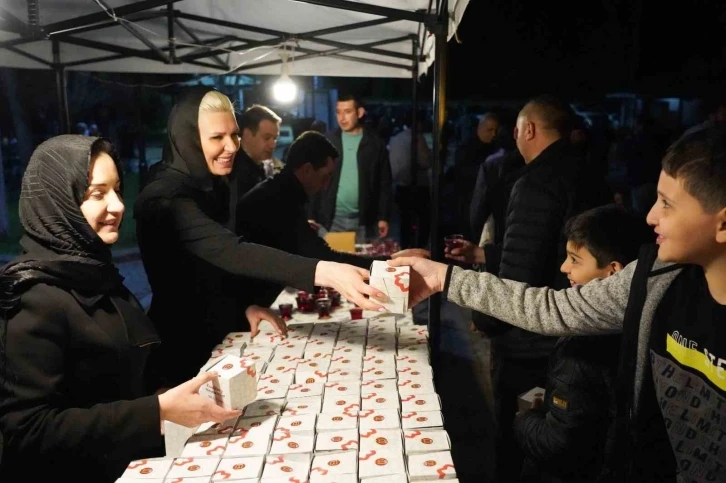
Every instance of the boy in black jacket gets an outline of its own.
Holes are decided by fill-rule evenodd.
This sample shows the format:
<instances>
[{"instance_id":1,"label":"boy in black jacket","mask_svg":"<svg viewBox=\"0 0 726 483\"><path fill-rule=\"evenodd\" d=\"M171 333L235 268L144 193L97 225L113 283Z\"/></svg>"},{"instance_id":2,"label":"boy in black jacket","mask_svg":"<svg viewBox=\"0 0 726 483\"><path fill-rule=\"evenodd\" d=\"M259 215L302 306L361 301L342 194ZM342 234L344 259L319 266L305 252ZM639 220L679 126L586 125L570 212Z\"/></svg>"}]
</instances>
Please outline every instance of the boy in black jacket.
<instances>
[{"instance_id":1,"label":"boy in black jacket","mask_svg":"<svg viewBox=\"0 0 726 483\"><path fill-rule=\"evenodd\" d=\"M619 357L620 334L607 336L561 337L550 357L545 398L539 407L519 414L514 423L515 436L526 457L522 472L522 482L577 482L594 481L601 470L607 454L607 433L613 419L610 412ZM587 211L569 221L565 229L567 241L567 257L560 269L566 274L572 286L583 285L597 278L605 278L612 275L637 258L640 245L653 242L653 233L642 218L609 204Z\"/></svg>"}]
</instances>

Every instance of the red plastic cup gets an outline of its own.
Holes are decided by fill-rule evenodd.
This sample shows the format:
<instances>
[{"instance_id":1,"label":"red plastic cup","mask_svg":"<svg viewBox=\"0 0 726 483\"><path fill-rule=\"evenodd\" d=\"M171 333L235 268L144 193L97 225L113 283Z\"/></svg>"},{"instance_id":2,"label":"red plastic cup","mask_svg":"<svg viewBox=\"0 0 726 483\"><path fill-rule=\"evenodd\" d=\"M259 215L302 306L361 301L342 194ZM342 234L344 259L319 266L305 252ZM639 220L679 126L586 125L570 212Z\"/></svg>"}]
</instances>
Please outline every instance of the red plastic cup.
<instances>
[{"instance_id":1,"label":"red plastic cup","mask_svg":"<svg viewBox=\"0 0 726 483\"><path fill-rule=\"evenodd\" d=\"M358 320L364 318L362 317L363 313L363 309L359 307L350 308L351 320Z\"/></svg>"},{"instance_id":2,"label":"red plastic cup","mask_svg":"<svg viewBox=\"0 0 726 483\"><path fill-rule=\"evenodd\" d=\"M319 298L316 302L317 310L319 319L325 319L330 318L331 307L332 305L330 298Z\"/></svg>"},{"instance_id":3,"label":"red plastic cup","mask_svg":"<svg viewBox=\"0 0 726 483\"><path fill-rule=\"evenodd\" d=\"M287 303L283 304L279 304L280 317L281 315L282 320L287 321L292 319L293 305L294 304Z\"/></svg>"},{"instance_id":4,"label":"red plastic cup","mask_svg":"<svg viewBox=\"0 0 726 483\"><path fill-rule=\"evenodd\" d=\"M444 239L445 246L450 250L463 246L464 236L461 234L454 234L446 237Z\"/></svg>"}]
</instances>

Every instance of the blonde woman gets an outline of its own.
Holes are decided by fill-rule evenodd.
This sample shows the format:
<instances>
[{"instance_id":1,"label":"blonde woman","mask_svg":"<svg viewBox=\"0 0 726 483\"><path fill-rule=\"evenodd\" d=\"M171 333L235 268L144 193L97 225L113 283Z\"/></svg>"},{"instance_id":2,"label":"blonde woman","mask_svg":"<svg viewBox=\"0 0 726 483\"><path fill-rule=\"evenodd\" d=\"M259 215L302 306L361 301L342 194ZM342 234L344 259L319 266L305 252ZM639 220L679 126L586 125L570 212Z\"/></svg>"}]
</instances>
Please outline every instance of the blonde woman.
<instances>
[{"instance_id":1,"label":"blonde woman","mask_svg":"<svg viewBox=\"0 0 726 483\"><path fill-rule=\"evenodd\" d=\"M309 290L316 285L333 287L349 300L366 309L383 310L371 297L380 299L384 296L366 283L369 271L348 265L300 257L270 248L245 242L223 226L229 217L229 191L226 178L231 172L240 140L232 103L226 96L210 88L202 87L188 90L173 108L168 121L168 136L163 163L139 196L134 209L139 246L153 294L149 314L164 342L152 353L148 370L150 388L170 387L194 375L209 356L212 348L229 332L251 328L254 334L260 319L272 320L284 334L284 324L266 309L249 305L249 294L244 292L251 279Z\"/></svg>"}]
</instances>

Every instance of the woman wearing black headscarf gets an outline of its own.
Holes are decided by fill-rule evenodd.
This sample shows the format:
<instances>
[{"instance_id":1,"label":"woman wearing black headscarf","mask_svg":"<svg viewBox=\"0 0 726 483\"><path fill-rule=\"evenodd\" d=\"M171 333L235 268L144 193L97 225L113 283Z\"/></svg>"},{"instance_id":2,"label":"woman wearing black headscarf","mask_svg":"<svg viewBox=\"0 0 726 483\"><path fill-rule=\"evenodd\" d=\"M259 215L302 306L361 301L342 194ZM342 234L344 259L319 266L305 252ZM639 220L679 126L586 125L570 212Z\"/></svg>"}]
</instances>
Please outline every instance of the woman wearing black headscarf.
<instances>
[{"instance_id":1,"label":"woman wearing black headscarf","mask_svg":"<svg viewBox=\"0 0 726 483\"><path fill-rule=\"evenodd\" d=\"M148 350L160 340L138 302L122 284L122 278L112 263L109 245L117 241L123 211L120 174L107 141L87 136L63 135L44 142L35 151L24 174L19 207L21 222L25 232L21 242L24 253L0 270L0 428L5 443L0 472L0 481L89 480L103 482L117 479L132 459L163 455L162 419L193 427L205 421L223 421L240 413L223 409L195 391L216 375L206 373L159 396L145 396L142 374Z\"/></svg>"},{"instance_id":2,"label":"woman wearing black headscarf","mask_svg":"<svg viewBox=\"0 0 726 483\"><path fill-rule=\"evenodd\" d=\"M240 301L249 297L250 278L311 291L315 285L333 287L347 299L366 309L383 310L367 296L382 298L382 294L365 283L369 271L348 265L305 258L263 246L244 242L224 227L230 215L227 176L231 171L239 144L239 132L232 104L226 96L210 88L202 87L188 90L173 108L168 121L168 135L163 162L138 198L134 208L139 246L153 294L149 315L164 341L149 357L150 388L167 387L193 375L208 359L212 349L229 332L248 328Z\"/></svg>"}]
</instances>

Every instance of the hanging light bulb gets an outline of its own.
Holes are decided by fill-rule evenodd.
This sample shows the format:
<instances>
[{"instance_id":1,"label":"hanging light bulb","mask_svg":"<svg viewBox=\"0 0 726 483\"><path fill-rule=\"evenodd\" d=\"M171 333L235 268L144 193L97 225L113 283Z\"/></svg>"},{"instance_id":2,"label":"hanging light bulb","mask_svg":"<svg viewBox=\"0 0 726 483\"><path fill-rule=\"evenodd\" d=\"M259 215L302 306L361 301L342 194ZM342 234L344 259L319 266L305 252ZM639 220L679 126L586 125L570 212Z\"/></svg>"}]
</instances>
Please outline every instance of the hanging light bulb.
<instances>
[{"instance_id":1,"label":"hanging light bulb","mask_svg":"<svg viewBox=\"0 0 726 483\"><path fill-rule=\"evenodd\" d=\"M273 93L274 99L278 101L278 102L287 103L294 101L297 95L297 87L290 77L288 70L288 54L284 50L281 54L282 60L282 68L281 77L277 80L275 82L273 86Z\"/></svg>"}]
</instances>

